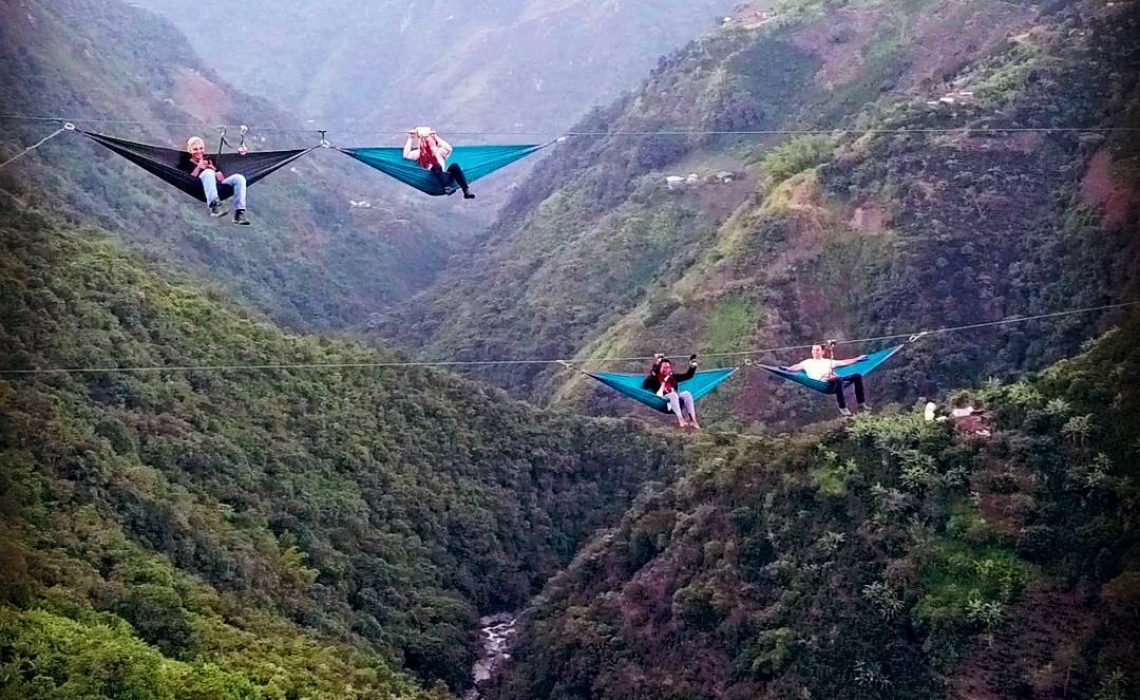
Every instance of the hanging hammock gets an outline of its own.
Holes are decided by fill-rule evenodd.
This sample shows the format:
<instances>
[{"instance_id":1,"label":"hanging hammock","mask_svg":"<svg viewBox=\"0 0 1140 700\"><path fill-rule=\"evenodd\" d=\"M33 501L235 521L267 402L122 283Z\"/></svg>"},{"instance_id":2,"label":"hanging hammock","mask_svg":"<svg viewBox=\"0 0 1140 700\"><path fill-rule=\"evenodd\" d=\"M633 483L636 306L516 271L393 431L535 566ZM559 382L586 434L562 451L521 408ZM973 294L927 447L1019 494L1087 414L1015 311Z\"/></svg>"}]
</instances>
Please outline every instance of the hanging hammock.
<instances>
[{"instance_id":1,"label":"hanging hammock","mask_svg":"<svg viewBox=\"0 0 1140 700\"><path fill-rule=\"evenodd\" d=\"M669 413L668 403L665 399L642 387L646 375L640 374L600 373L588 373L589 376L603 383L626 396L664 413ZM689 391L695 401L708 394L735 372L737 368L724 368L697 372L693 377L680 383L678 391Z\"/></svg>"},{"instance_id":2,"label":"hanging hammock","mask_svg":"<svg viewBox=\"0 0 1140 700\"><path fill-rule=\"evenodd\" d=\"M877 351L852 364L835 368L834 373L841 378L845 379L855 374L868 375L896 353L903 348L902 344ZM802 370L791 372L784 368L760 364L762 368L776 375L823 393L828 393L830 389L828 382L814 379L810 377Z\"/></svg>"},{"instance_id":3,"label":"hanging hammock","mask_svg":"<svg viewBox=\"0 0 1140 700\"><path fill-rule=\"evenodd\" d=\"M91 132L79 131L85 135L171 185L202 202L206 201L204 190L200 181L189 173L194 169L187 152L161 147L137 143ZM308 149L259 152L253 152L243 155L236 153L221 153L208 156L225 175L240 174L245 176L249 186L312 150ZM218 188L219 197L223 200L233 195L233 187L219 183Z\"/></svg>"},{"instance_id":4,"label":"hanging hammock","mask_svg":"<svg viewBox=\"0 0 1140 700\"><path fill-rule=\"evenodd\" d=\"M373 147L369 148L338 148L341 152L423 192L435 196L452 194L457 188L451 187L444 189L430 171L420 166L417 161L404 159L402 147ZM455 146L447 161L460 165L469 183L479 179L551 144L534 145Z\"/></svg>"}]
</instances>

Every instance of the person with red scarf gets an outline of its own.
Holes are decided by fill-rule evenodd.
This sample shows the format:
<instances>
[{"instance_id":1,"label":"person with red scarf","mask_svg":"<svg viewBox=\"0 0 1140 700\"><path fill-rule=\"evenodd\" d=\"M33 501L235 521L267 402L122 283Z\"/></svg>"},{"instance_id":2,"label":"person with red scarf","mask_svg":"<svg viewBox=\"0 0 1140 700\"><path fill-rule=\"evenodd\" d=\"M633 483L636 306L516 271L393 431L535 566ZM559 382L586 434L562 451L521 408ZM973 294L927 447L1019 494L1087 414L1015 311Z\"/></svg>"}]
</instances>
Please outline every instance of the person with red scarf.
<instances>
[{"instance_id":1,"label":"person with red scarf","mask_svg":"<svg viewBox=\"0 0 1140 700\"><path fill-rule=\"evenodd\" d=\"M665 398L670 409L678 418L680 428L691 427L700 429L695 410L695 401L690 392L678 390L680 383L692 378L696 372L697 364L696 355L690 355L688 370L681 374L673 374L671 361L667 359L663 353L657 353L649 374L643 382L643 388ZM690 419L686 420L683 409L686 409Z\"/></svg>"},{"instance_id":2,"label":"person with red scarf","mask_svg":"<svg viewBox=\"0 0 1140 700\"><path fill-rule=\"evenodd\" d=\"M447 166L446 161L454 149L431 128L421 126L410 132L403 150L403 158L417 161L421 167L430 171L447 194L454 192L456 186L462 190L465 199L472 199L476 196L470 192L466 178L461 167L456 163Z\"/></svg>"}]
</instances>

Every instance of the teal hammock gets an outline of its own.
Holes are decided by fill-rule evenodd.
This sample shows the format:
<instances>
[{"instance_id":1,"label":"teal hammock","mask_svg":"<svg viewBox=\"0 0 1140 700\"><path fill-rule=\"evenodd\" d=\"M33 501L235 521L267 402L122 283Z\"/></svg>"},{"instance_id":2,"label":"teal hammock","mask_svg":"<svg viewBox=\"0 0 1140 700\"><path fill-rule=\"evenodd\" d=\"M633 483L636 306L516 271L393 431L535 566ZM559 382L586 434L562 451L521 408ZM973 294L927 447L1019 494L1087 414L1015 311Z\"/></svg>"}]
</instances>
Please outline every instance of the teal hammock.
<instances>
[{"instance_id":1,"label":"teal hammock","mask_svg":"<svg viewBox=\"0 0 1140 700\"><path fill-rule=\"evenodd\" d=\"M669 413L668 403L665 399L641 387L646 375L642 374L600 373L588 373L588 375L626 396L642 403L663 413ZM679 391L690 391L695 401L710 393L736 371L736 367L697 372L692 378L679 384Z\"/></svg>"},{"instance_id":2,"label":"teal hammock","mask_svg":"<svg viewBox=\"0 0 1140 700\"><path fill-rule=\"evenodd\" d=\"M833 371L841 378L845 379L855 374L867 375L876 369L903 348L903 344L889 347L867 355L864 359L852 364L837 368ZM784 368L760 364L760 367L780 377L797 383L823 393L829 393L830 387L826 381L817 380L807 376L803 371L791 372Z\"/></svg>"},{"instance_id":3,"label":"teal hammock","mask_svg":"<svg viewBox=\"0 0 1140 700\"><path fill-rule=\"evenodd\" d=\"M404 159L402 147L371 147L367 148L339 148L341 152L423 192L435 196L452 194L456 188L450 187L445 190L431 173L419 165L417 161ZM455 146L447 162L460 165L469 183L473 182L533 153L550 144L534 145L503 145Z\"/></svg>"}]
</instances>

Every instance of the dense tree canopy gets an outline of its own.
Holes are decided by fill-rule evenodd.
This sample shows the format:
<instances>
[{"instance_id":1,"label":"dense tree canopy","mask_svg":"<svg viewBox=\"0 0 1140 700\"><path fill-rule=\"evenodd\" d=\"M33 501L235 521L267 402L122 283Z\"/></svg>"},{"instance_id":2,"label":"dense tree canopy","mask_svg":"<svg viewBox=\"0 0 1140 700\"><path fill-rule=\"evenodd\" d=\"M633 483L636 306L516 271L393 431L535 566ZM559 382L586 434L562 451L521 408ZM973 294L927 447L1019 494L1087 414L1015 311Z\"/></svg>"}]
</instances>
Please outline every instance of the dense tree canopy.
<instances>
[{"instance_id":1,"label":"dense tree canopy","mask_svg":"<svg viewBox=\"0 0 1140 700\"><path fill-rule=\"evenodd\" d=\"M22 609L44 607L46 618L7 617L10 629L34 634L48 626L67 624L76 636L92 625L125 639L124 622L166 657L193 662L215 660L227 673L243 668L244 660L223 661L257 635L289 664L305 663L287 650L289 644L313 644L312 652L340 659L320 676L331 683L345 663L371 668L382 658L461 688L475 654L477 614L517 606L571 557L581 540L620 511L645 479L668 478L683 457L674 444L622 422L537 411L481 384L420 368L103 372L7 376L0 384L0 460L3 464L5 601ZM6 370L310 363L367 363L397 358L347 342L290 335L193 287L188 280L162 278L95 232L78 231L31 212L5 215L0 266L0 349ZM298 664L297 687L323 687Z\"/></svg>"},{"instance_id":2,"label":"dense tree canopy","mask_svg":"<svg viewBox=\"0 0 1140 700\"><path fill-rule=\"evenodd\" d=\"M862 417L814 436L746 441L709 440L695 455L697 466L676 485L643 493L619 525L594 538L566 571L553 578L524 616L524 626L508 667L491 697L507 699L757 698L1134 697L1140 690L1139 442L1140 401L1120 379L1140 372L1140 316L1136 316L1081 355L1030 379L958 394L954 402L986 407L992 436L953 421L925 422L919 414Z\"/></svg>"}]
</instances>

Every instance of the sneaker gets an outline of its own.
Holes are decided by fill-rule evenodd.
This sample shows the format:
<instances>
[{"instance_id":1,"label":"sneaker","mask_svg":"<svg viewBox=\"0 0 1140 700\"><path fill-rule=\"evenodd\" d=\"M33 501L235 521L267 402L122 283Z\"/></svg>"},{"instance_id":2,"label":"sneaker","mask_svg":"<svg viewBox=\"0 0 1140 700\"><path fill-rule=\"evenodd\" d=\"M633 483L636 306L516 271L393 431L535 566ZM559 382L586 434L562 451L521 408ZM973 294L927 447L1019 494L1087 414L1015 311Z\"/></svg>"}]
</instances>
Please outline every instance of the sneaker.
<instances>
[{"instance_id":1,"label":"sneaker","mask_svg":"<svg viewBox=\"0 0 1140 700\"><path fill-rule=\"evenodd\" d=\"M843 417L851 417L852 413L849 409L845 408L841 408L840 407L839 412Z\"/></svg>"},{"instance_id":2,"label":"sneaker","mask_svg":"<svg viewBox=\"0 0 1140 700\"><path fill-rule=\"evenodd\" d=\"M215 202L209 204L209 211L211 216L217 218L225 215L227 211L220 202L215 201Z\"/></svg>"},{"instance_id":3,"label":"sneaker","mask_svg":"<svg viewBox=\"0 0 1140 700\"><path fill-rule=\"evenodd\" d=\"M233 223L239 225L250 225L251 221L247 218L244 209L237 209L234 214Z\"/></svg>"},{"instance_id":4,"label":"sneaker","mask_svg":"<svg viewBox=\"0 0 1140 700\"><path fill-rule=\"evenodd\" d=\"M465 191L463 195L464 199L474 199L475 195L469 191Z\"/></svg>"},{"instance_id":5,"label":"sneaker","mask_svg":"<svg viewBox=\"0 0 1140 700\"><path fill-rule=\"evenodd\" d=\"M871 412L872 408L870 404L862 403L864 404L859 404L859 408L861 412Z\"/></svg>"}]
</instances>

